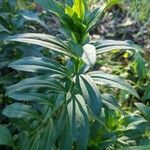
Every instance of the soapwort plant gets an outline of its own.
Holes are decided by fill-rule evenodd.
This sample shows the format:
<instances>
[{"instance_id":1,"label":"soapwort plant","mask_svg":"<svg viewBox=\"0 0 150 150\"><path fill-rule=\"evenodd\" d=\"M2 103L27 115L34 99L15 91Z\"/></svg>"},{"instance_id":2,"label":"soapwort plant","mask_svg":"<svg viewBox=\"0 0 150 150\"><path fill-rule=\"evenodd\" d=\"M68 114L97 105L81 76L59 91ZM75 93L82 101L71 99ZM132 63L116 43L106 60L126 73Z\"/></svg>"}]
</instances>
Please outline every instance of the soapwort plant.
<instances>
[{"instance_id":1,"label":"soapwort plant","mask_svg":"<svg viewBox=\"0 0 150 150\"><path fill-rule=\"evenodd\" d=\"M55 60L47 57L25 57L19 60L13 62L8 66L16 70L28 73L28 77L22 80L19 83L6 87L6 95L16 101L9 105L3 110L3 114L11 119L15 125L19 133L15 138L14 149L25 150L51 150L56 149L69 150L74 149L83 150L87 149L89 142L89 138L92 131L90 131L90 125L95 121L103 125L104 123L100 116L108 109L117 110L122 113L122 111L117 100L110 94L100 92L99 86L115 87L129 92L138 98L139 96L129 83L118 76L92 69L99 55L114 50L128 50L141 51L141 48L130 41L117 41L111 40L91 41L90 39L89 32L96 27L103 17L108 9L118 2L118 0L110 0L106 4L91 11L89 9L85 0L67 0L65 4L59 2L54 0L35 0L43 9L56 15L60 21L63 30L67 39L63 40L55 36L39 33L26 33L10 36L4 40L7 42L14 42L38 45L60 54L66 58L66 63L62 64Z\"/></svg>"}]
</instances>

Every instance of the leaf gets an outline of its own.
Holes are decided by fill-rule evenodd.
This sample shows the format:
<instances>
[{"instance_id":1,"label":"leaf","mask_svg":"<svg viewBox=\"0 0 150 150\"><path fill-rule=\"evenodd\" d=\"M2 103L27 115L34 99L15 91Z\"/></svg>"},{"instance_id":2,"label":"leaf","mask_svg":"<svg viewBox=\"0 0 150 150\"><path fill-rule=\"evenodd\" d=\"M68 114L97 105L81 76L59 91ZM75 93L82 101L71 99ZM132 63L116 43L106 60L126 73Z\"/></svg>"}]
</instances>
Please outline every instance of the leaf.
<instances>
[{"instance_id":1,"label":"leaf","mask_svg":"<svg viewBox=\"0 0 150 150\"><path fill-rule=\"evenodd\" d=\"M11 74L7 74L5 75L0 77L0 85L3 84L12 84L12 83L17 81L14 76L14 74L10 73Z\"/></svg>"},{"instance_id":2,"label":"leaf","mask_svg":"<svg viewBox=\"0 0 150 150\"><path fill-rule=\"evenodd\" d=\"M21 34L13 36L11 36L5 40L8 41L12 41L25 43L39 45L57 52L64 54L68 56L72 56L72 52L73 53L67 46L64 42L59 39L58 39L53 36L48 35L44 34L32 33L24 33L26 34Z\"/></svg>"},{"instance_id":3,"label":"leaf","mask_svg":"<svg viewBox=\"0 0 150 150\"><path fill-rule=\"evenodd\" d=\"M84 99L88 106L89 106L90 110L94 115L99 116L101 111L102 103L102 102L99 90L98 89L92 78L88 75L80 75L77 80L77 83L80 88Z\"/></svg>"},{"instance_id":4,"label":"leaf","mask_svg":"<svg viewBox=\"0 0 150 150\"><path fill-rule=\"evenodd\" d=\"M15 92L10 94L9 97L10 97L18 101L32 101L42 104L50 105L53 106L53 105L50 100L50 96L47 94L43 93L39 93L31 92L33 93L28 92L30 93L22 92L18 91L20 92Z\"/></svg>"},{"instance_id":5,"label":"leaf","mask_svg":"<svg viewBox=\"0 0 150 150\"><path fill-rule=\"evenodd\" d=\"M96 49L97 55L102 54L100 53L108 52L114 50L119 50L123 49L128 50L133 50L137 51L142 52L144 51L138 46L131 41L127 40L128 41L122 41L106 40L101 40L103 41L98 41L100 42L96 43Z\"/></svg>"},{"instance_id":6,"label":"leaf","mask_svg":"<svg viewBox=\"0 0 150 150\"><path fill-rule=\"evenodd\" d=\"M64 93L65 89L63 85L61 85L61 83L53 78L51 78L48 76L39 76L37 77L29 78L25 79L14 85L10 86L6 88L7 92L6 94L11 97L12 93L13 95L17 92L31 91L32 90L44 89L50 92L57 93Z\"/></svg>"},{"instance_id":7,"label":"leaf","mask_svg":"<svg viewBox=\"0 0 150 150\"><path fill-rule=\"evenodd\" d=\"M73 136L77 147L77 150L86 150L87 148L89 136L89 127L88 114L86 105L84 100L82 96L80 95L76 95L75 97L74 95L71 101L68 105L67 107L72 129Z\"/></svg>"},{"instance_id":8,"label":"leaf","mask_svg":"<svg viewBox=\"0 0 150 150\"><path fill-rule=\"evenodd\" d=\"M60 150L70 150L72 149L73 139L71 128L70 122L67 110L66 108L61 114L58 119L55 125L57 125L58 141L58 143Z\"/></svg>"},{"instance_id":9,"label":"leaf","mask_svg":"<svg viewBox=\"0 0 150 150\"><path fill-rule=\"evenodd\" d=\"M95 65L96 59L96 50L94 46L90 44L87 44L83 46L83 50L84 50L82 57L82 59L85 63L86 64L85 71L90 70L88 69Z\"/></svg>"},{"instance_id":10,"label":"leaf","mask_svg":"<svg viewBox=\"0 0 150 150\"><path fill-rule=\"evenodd\" d=\"M141 138L142 135L145 134L146 129L147 130L149 130L150 122L149 122L141 116L140 115L138 116L139 115L135 116L138 118L134 118L132 117L136 117L132 115L130 119L135 119L131 121L133 122L128 123L128 125L124 128L117 129L119 130L117 131L124 134L122 135L124 135L121 139L125 141L132 139L136 139Z\"/></svg>"},{"instance_id":11,"label":"leaf","mask_svg":"<svg viewBox=\"0 0 150 150\"><path fill-rule=\"evenodd\" d=\"M69 76L68 74L68 70L63 66L58 63L58 62L48 58L44 57L41 58L37 57L25 57L25 58L18 60L10 64L9 67L14 68L12 69L23 71L36 73L41 74L59 74L67 77Z\"/></svg>"},{"instance_id":12,"label":"leaf","mask_svg":"<svg viewBox=\"0 0 150 150\"><path fill-rule=\"evenodd\" d=\"M62 17L66 14L64 13L65 11L63 5L59 2L55 0L35 0L35 2L39 4L41 6L48 11L49 11L60 17Z\"/></svg>"},{"instance_id":13,"label":"leaf","mask_svg":"<svg viewBox=\"0 0 150 150\"><path fill-rule=\"evenodd\" d=\"M20 15L24 16L22 17L28 21L33 21L39 24L44 27L47 31L50 31L48 27L45 23L44 20L41 20L38 15L39 14L26 10L23 11L22 12L21 10Z\"/></svg>"},{"instance_id":14,"label":"leaf","mask_svg":"<svg viewBox=\"0 0 150 150\"><path fill-rule=\"evenodd\" d=\"M12 143L12 139L10 131L9 132L8 128L4 127L5 126L0 125L0 145L11 145Z\"/></svg>"},{"instance_id":15,"label":"leaf","mask_svg":"<svg viewBox=\"0 0 150 150\"><path fill-rule=\"evenodd\" d=\"M145 61L137 51L134 55L134 57L135 61L130 65L133 67L139 78L140 79L142 80L146 78L146 65L145 67L146 63Z\"/></svg>"},{"instance_id":16,"label":"leaf","mask_svg":"<svg viewBox=\"0 0 150 150\"><path fill-rule=\"evenodd\" d=\"M132 94L138 98L139 98L138 94L137 93L131 85L123 80L118 76L110 74L105 73L101 71L94 71L87 73L92 77L96 84L109 86L110 87L114 87L125 90Z\"/></svg>"},{"instance_id":17,"label":"leaf","mask_svg":"<svg viewBox=\"0 0 150 150\"><path fill-rule=\"evenodd\" d=\"M106 107L110 109L112 109L116 111L118 111L122 113L122 110L119 104L119 103L112 95L108 94L101 94L102 102L102 104Z\"/></svg>"},{"instance_id":18,"label":"leaf","mask_svg":"<svg viewBox=\"0 0 150 150\"><path fill-rule=\"evenodd\" d=\"M46 127L43 127L43 131L41 136L39 140L37 141L39 144L39 149L43 149L44 147L44 150L54 149L56 139L57 133L55 125L55 123L56 122L52 121L52 119L49 119L50 121L47 122Z\"/></svg>"},{"instance_id":19,"label":"leaf","mask_svg":"<svg viewBox=\"0 0 150 150\"><path fill-rule=\"evenodd\" d=\"M146 119L150 121L150 107L147 106L141 103L134 103L135 105L140 111L144 116Z\"/></svg>"},{"instance_id":20,"label":"leaf","mask_svg":"<svg viewBox=\"0 0 150 150\"><path fill-rule=\"evenodd\" d=\"M27 105L19 103L14 103L10 105L8 105L6 106L2 113L6 116L10 118L35 118L39 117L39 115L36 110L34 110L32 106Z\"/></svg>"},{"instance_id":21,"label":"leaf","mask_svg":"<svg viewBox=\"0 0 150 150\"><path fill-rule=\"evenodd\" d=\"M82 20L84 17L85 13L85 9L84 5L83 0L74 0L74 3L72 8L68 7L70 6L66 7L65 11L66 13L66 14L71 15L72 18L75 14L78 16L76 17Z\"/></svg>"},{"instance_id":22,"label":"leaf","mask_svg":"<svg viewBox=\"0 0 150 150\"><path fill-rule=\"evenodd\" d=\"M10 34L10 31L5 28L5 27L0 24L0 34L1 32L5 32L9 34ZM3 40L3 35L1 38L0 36L0 40ZM5 35L4 36L5 38Z\"/></svg>"},{"instance_id":23,"label":"leaf","mask_svg":"<svg viewBox=\"0 0 150 150\"><path fill-rule=\"evenodd\" d=\"M66 0L66 4L71 7L73 4L73 0Z\"/></svg>"},{"instance_id":24,"label":"leaf","mask_svg":"<svg viewBox=\"0 0 150 150\"><path fill-rule=\"evenodd\" d=\"M10 30L10 26L6 20L2 17L0 15L0 25L4 27L9 33Z\"/></svg>"},{"instance_id":25,"label":"leaf","mask_svg":"<svg viewBox=\"0 0 150 150\"><path fill-rule=\"evenodd\" d=\"M94 29L96 26L101 20L105 14L108 9L109 9L114 5L121 1L122 0L109 0L106 4L105 2L105 6L104 4L101 8L98 8L93 11L87 15L85 21L86 19L86 24L88 28L87 27L87 32L88 32Z\"/></svg>"},{"instance_id":26,"label":"leaf","mask_svg":"<svg viewBox=\"0 0 150 150\"><path fill-rule=\"evenodd\" d=\"M149 83L146 88L143 98L143 100L149 100L150 98L150 83Z\"/></svg>"},{"instance_id":27,"label":"leaf","mask_svg":"<svg viewBox=\"0 0 150 150\"><path fill-rule=\"evenodd\" d=\"M132 146L126 147L119 149L116 150L150 150L150 145L144 145L142 146Z\"/></svg>"},{"instance_id":28,"label":"leaf","mask_svg":"<svg viewBox=\"0 0 150 150\"><path fill-rule=\"evenodd\" d=\"M88 14L85 18L85 23L87 27L87 32L88 32L94 29L99 22L102 16L102 9L100 8L96 8L96 9Z\"/></svg>"}]
</instances>

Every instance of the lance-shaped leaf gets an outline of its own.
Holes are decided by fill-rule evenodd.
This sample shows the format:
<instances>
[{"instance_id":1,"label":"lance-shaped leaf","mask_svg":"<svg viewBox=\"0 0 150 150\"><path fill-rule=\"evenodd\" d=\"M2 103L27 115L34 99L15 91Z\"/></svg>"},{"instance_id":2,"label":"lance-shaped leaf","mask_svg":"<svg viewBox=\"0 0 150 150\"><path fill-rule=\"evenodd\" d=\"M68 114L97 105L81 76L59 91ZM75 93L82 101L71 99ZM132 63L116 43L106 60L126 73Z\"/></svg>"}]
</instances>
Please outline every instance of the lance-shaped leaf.
<instances>
[{"instance_id":1,"label":"lance-shaped leaf","mask_svg":"<svg viewBox=\"0 0 150 150\"><path fill-rule=\"evenodd\" d=\"M6 40L7 41L12 41L25 43L38 45L49 49L66 55L68 56L72 56L73 54L71 53L73 53L65 43L59 39L58 39L53 36L48 35L44 34L32 33L24 33L26 34L21 34L13 36L8 37Z\"/></svg>"},{"instance_id":2,"label":"lance-shaped leaf","mask_svg":"<svg viewBox=\"0 0 150 150\"><path fill-rule=\"evenodd\" d=\"M141 103L135 103L135 105L144 116L146 119L150 121L150 107L147 106Z\"/></svg>"},{"instance_id":3,"label":"lance-shaped leaf","mask_svg":"<svg viewBox=\"0 0 150 150\"><path fill-rule=\"evenodd\" d=\"M108 52L114 50L119 50L123 49L127 50L131 50L143 52L142 49L131 41L127 40L128 41L123 41L107 40L101 40L103 41L98 41L100 42L96 43L96 49L97 55L101 54L102 53Z\"/></svg>"},{"instance_id":4,"label":"lance-shaped leaf","mask_svg":"<svg viewBox=\"0 0 150 150\"><path fill-rule=\"evenodd\" d=\"M53 106L52 102L51 101L51 97L46 93L47 94L43 93L30 92L32 93L28 92L30 93L19 91L18 92L14 92L9 95L9 97L10 97L18 101L34 101L41 104L45 104L48 105Z\"/></svg>"},{"instance_id":5,"label":"lance-shaped leaf","mask_svg":"<svg viewBox=\"0 0 150 150\"><path fill-rule=\"evenodd\" d=\"M3 114L8 117L11 118L35 118L40 117L37 111L31 106L19 103L14 103L10 105L7 105L3 111Z\"/></svg>"},{"instance_id":6,"label":"lance-shaped leaf","mask_svg":"<svg viewBox=\"0 0 150 150\"><path fill-rule=\"evenodd\" d=\"M25 91L29 91L33 90L44 89L49 92L64 93L65 89L63 85L60 82L53 78L51 78L48 76L38 76L40 77L36 77L25 79L14 85L7 87L7 93L5 93L9 96L10 96L16 92Z\"/></svg>"},{"instance_id":7,"label":"lance-shaped leaf","mask_svg":"<svg viewBox=\"0 0 150 150\"><path fill-rule=\"evenodd\" d=\"M75 0L66 0L66 4L71 7L73 5L73 1Z\"/></svg>"},{"instance_id":8,"label":"lance-shaped leaf","mask_svg":"<svg viewBox=\"0 0 150 150\"><path fill-rule=\"evenodd\" d=\"M65 15L64 11L65 13L63 5L59 2L55 0L35 0L36 4L37 3L45 9L50 12L51 12L60 17L63 17Z\"/></svg>"},{"instance_id":9,"label":"lance-shaped leaf","mask_svg":"<svg viewBox=\"0 0 150 150\"><path fill-rule=\"evenodd\" d=\"M80 95L74 95L72 99L70 103L69 103L67 107L72 129L73 136L78 150L83 149L81 150L86 150L88 142L89 136L89 128L88 113L86 105L84 100L82 96Z\"/></svg>"},{"instance_id":10,"label":"lance-shaped leaf","mask_svg":"<svg viewBox=\"0 0 150 150\"><path fill-rule=\"evenodd\" d=\"M77 18L82 20L84 17L85 13L85 9L83 0L74 0L74 3L72 8L69 6L66 7L65 12L67 14L71 16L71 17L75 17L73 16L78 15L76 16Z\"/></svg>"},{"instance_id":11,"label":"lance-shaped leaf","mask_svg":"<svg viewBox=\"0 0 150 150\"><path fill-rule=\"evenodd\" d=\"M6 129L6 127L1 125L0 128L0 145L11 145L12 143L12 139L10 131L9 131L7 127Z\"/></svg>"},{"instance_id":12,"label":"lance-shaped leaf","mask_svg":"<svg viewBox=\"0 0 150 150\"><path fill-rule=\"evenodd\" d=\"M44 20L41 20L38 15L39 14L31 11L23 10L25 11L21 11L20 14L21 15L22 15L24 19L28 21L35 22L42 26L48 31L50 31L48 27L45 23Z\"/></svg>"},{"instance_id":13,"label":"lance-shaped leaf","mask_svg":"<svg viewBox=\"0 0 150 150\"><path fill-rule=\"evenodd\" d=\"M43 127L40 139L41 140L37 140L37 142L39 145L39 149L43 149L44 147L44 150L54 149L56 140L57 132L55 125L55 122L51 119L49 119L49 122L48 120L46 126Z\"/></svg>"},{"instance_id":14,"label":"lance-shaped leaf","mask_svg":"<svg viewBox=\"0 0 150 150\"><path fill-rule=\"evenodd\" d=\"M95 26L100 22L107 10L111 8L111 7L121 1L119 0L109 0L108 2L104 4L101 8L98 8L88 14L87 15L85 19L85 23L88 28L87 30L88 32L92 30L92 28L93 30Z\"/></svg>"},{"instance_id":15,"label":"lance-shaped leaf","mask_svg":"<svg viewBox=\"0 0 150 150\"><path fill-rule=\"evenodd\" d=\"M118 149L115 150L149 150L150 149L150 145L144 145L140 146L130 146Z\"/></svg>"},{"instance_id":16,"label":"lance-shaped leaf","mask_svg":"<svg viewBox=\"0 0 150 150\"><path fill-rule=\"evenodd\" d=\"M102 102L103 106L109 108L109 109L113 109L113 110L122 112L122 110L120 106L118 101L111 95L109 94L101 94Z\"/></svg>"},{"instance_id":17,"label":"lance-shaped leaf","mask_svg":"<svg viewBox=\"0 0 150 150\"><path fill-rule=\"evenodd\" d=\"M109 86L110 87L114 87L125 90L132 94L138 98L139 98L139 97L137 93L131 85L127 82L122 79L118 76L110 74L105 73L101 71L94 71L87 73L92 77L96 84Z\"/></svg>"},{"instance_id":18,"label":"lance-shaped leaf","mask_svg":"<svg viewBox=\"0 0 150 150\"><path fill-rule=\"evenodd\" d=\"M71 127L69 118L68 113L66 108L64 111L63 110L59 117L55 123L56 128L57 126L56 130L57 128L57 133L59 138L58 143L59 147L63 149L68 150L72 149L73 139Z\"/></svg>"},{"instance_id":19,"label":"lance-shaped leaf","mask_svg":"<svg viewBox=\"0 0 150 150\"><path fill-rule=\"evenodd\" d=\"M36 73L41 74L58 74L69 77L67 69L63 66L61 65L57 62L51 59L44 57L41 58L37 57L25 57L25 58L18 60L10 64L9 66L14 69L17 70L23 71Z\"/></svg>"},{"instance_id":20,"label":"lance-shaped leaf","mask_svg":"<svg viewBox=\"0 0 150 150\"><path fill-rule=\"evenodd\" d=\"M102 103L102 102L101 98L100 93L93 79L88 75L80 75L77 79L77 83L80 88L85 101L90 109L90 110L94 115L99 116L101 111Z\"/></svg>"}]
</instances>

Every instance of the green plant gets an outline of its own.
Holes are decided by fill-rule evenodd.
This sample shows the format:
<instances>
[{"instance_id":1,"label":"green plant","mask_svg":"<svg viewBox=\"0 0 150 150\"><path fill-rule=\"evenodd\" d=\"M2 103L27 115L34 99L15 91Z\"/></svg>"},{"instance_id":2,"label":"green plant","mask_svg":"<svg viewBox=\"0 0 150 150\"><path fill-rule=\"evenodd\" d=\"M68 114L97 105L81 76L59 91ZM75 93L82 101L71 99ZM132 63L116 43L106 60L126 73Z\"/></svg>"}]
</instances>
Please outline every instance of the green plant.
<instances>
[{"instance_id":1,"label":"green plant","mask_svg":"<svg viewBox=\"0 0 150 150\"><path fill-rule=\"evenodd\" d=\"M8 37L4 42L19 42L38 45L59 53L66 57L66 63L61 64L54 60L44 57L26 57L11 63L9 67L19 71L23 71L31 73L27 78L14 85L10 86L6 88L6 95L17 101L7 106L3 111L3 114L11 119L17 130L16 136L13 139L14 143L12 144L14 149L23 150L34 150L63 149L67 150L76 149L83 150L88 148L89 143L90 131L90 127L93 123L100 124L105 128L113 119L110 115L112 112L117 119L116 109L122 112L117 100L109 94L99 92L99 85L119 88L127 91L138 98L138 95L131 85L120 78L120 77L99 71L91 71L96 61L97 55L117 49L128 49L137 51L141 51L140 48L130 41L117 41L109 40L95 41L97 42L90 41L89 33L102 18L107 10L113 5L117 3L117 0L110 0L107 4L100 8L97 8L91 12L89 11L85 1L80 0L70 1L72 0L67 0L65 5L53 0L36 0L37 3L47 10L55 14L59 19L61 23L68 40L64 41L56 37L50 35L34 33L26 33ZM106 149L115 143L109 143L104 146ZM110 128L113 130L114 128L111 124ZM109 130L105 130L107 135L108 131ZM144 122L149 123L145 119ZM107 141L107 137L103 139ZM124 147L123 143L120 147ZM110 111L114 109L115 111Z\"/></svg>"}]
</instances>

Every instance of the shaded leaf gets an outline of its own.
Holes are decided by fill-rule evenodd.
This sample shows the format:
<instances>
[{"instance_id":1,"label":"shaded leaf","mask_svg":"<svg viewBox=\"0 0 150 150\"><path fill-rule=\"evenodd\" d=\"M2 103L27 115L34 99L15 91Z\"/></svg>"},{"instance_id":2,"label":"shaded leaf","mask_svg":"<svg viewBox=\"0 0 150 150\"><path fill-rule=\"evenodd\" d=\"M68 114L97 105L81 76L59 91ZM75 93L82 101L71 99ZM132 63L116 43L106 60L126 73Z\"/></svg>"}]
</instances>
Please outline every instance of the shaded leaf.
<instances>
[{"instance_id":1,"label":"shaded leaf","mask_svg":"<svg viewBox=\"0 0 150 150\"><path fill-rule=\"evenodd\" d=\"M87 75L80 75L77 81L77 83L80 88L82 92L82 94L84 98L90 109L90 110L94 115L99 116L101 111L102 103L100 93L96 85L91 77Z\"/></svg>"},{"instance_id":2,"label":"shaded leaf","mask_svg":"<svg viewBox=\"0 0 150 150\"><path fill-rule=\"evenodd\" d=\"M64 9L63 5L59 2L55 0L35 0L35 2L39 4L41 6L48 11L52 12L53 13L58 16L62 17L66 14L63 13L65 12Z\"/></svg>"},{"instance_id":3,"label":"shaded leaf","mask_svg":"<svg viewBox=\"0 0 150 150\"><path fill-rule=\"evenodd\" d=\"M145 100L150 100L150 83L149 83L146 88L143 98Z\"/></svg>"},{"instance_id":4,"label":"shaded leaf","mask_svg":"<svg viewBox=\"0 0 150 150\"><path fill-rule=\"evenodd\" d=\"M74 96L70 103L69 103L67 107L70 119L73 135L76 145L78 150L86 150L87 144L88 144L89 134L89 125L87 108L84 100L82 96L81 95L78 95Z\"/></svg>"},{"instance_id":5,"label":"shaded leaf","mask_svg":"<svg viewBox=\"0 0 150 150\"><path fill-rule=\"evenodd\" d=\"M0 145L11 145L12 143L12 139L10 131L5 127L1 125L0 128Z\"/></svg>"},{"instance_id":6,"label":"shaded leaf","mask_svg":"<svg viewBox=\"0 0 150 150\"><path fill-rule=\"evenodd\" d=\"M116 150L150 150L150 145L144 145L142 146L134 146L126 147L119 149Z\"/></svg>"},{"instance_id":7,"label":"shaded leaf","mask_svg":"<svg viewBox=\"0 0 150 150\"><path fill-rule=\"evenodd\" d=\"M135 105L140 111L144 116L146 119L150 121L150 107L147 106L141 103L134 103Z\"/></svg>"},{"instance_id":8,"label":"shaded leaf","mask_svg":"<svg viewBox=\"0 0 150 150\"><path fill-rule=\"evenodd\" d=\"M11 118L37 118L39 116L36 110L34 110L32 106L19 103L14 103L10 105L7 105L3 111L3 114L8 117Z\"/></svg>"},{"instance_id":9,"label":"shaded leaf","mask_svg":"<svg viewBox=\"0 0 150 150\"><path fill-rule=\"evenodd\" d=\"M6 94L11 97L11 95L17 93L15 92L26 91L28 90L29 93L30 90L45 89L50 92L62 93L66 90L65 89L61 83L56 80L53 79L55 78L51 78L48 76L40 76L38 77L28 78L23 80L16 84L11 86L7 87L7 92Z\"/></svg>"},{"instance_id":10,"label":"shaded leaf","mask_svg":"<svg viewBox=\"0 0 150 150\"><path fill-rule=\"evenodd\" d=\"M102 102L104 106L110 109L114 109L113 110L122 112L122 110L119 104L119 103L112 95L108 94L101 94Z\"/></svg>"}]
</instances>

